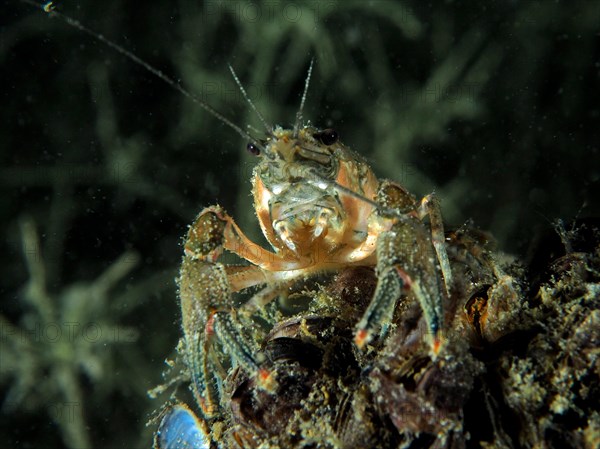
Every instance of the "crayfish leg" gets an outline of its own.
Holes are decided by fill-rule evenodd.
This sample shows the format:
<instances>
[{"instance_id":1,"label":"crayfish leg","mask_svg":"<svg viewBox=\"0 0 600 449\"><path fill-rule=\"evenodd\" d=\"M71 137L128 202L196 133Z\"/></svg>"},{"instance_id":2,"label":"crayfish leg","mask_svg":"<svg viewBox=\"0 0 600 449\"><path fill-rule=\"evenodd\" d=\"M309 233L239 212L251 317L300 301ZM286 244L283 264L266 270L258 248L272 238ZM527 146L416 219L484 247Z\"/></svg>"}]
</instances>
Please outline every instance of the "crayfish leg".
<instances>
[{"instance_id":1,"label":"crayfish leg","mask_svg":"<svg viewBox=\"0 0 600 449\"><path fill-rule=\"evenodd\" d=\"M446 293L449 297L452 283L452 273L445 245L445 235L444 228L439 201L435 194L431 193L422 199L417 210L418 215L421 220L428 215L431 229L431 240L437 255L439 265L443 275Z\"/></svg>"},{"instance_id":2,"label":"crayfish leg","mask_svg":"<svg viewBox=\"0 0 600 449\"><path fill-rule=\"evenodd\" d=\"M363 317L358 324L355 335L355 344L360 348L364 348L376 334L385 329L391 322L396 304L402 294L411 291L421 306L427 325L432 356L436 357L440 350L442 341L443 305L445 296L435 250L425 227L417 217L406 216L404 219L395 223L391 230L381 234L377 244L377 273L378 281L374 296Z\"/></svg>"},{"instance_id":3,"label":"crayfish leg","mask_svg":"<svg viewBox=\"0 0 600 449\"><path fill-rule=\"evenodd\" d=\"M214 334L213 330L213 298L228 298L229 291L223 267L219 264L198 260L194 260L186 256L181 267L181 274L179 280L179 294L181 303L182 319L184 335L184 359L189 370L192 381L191 387L196 400L207 419L213 418L219 414L220 395L217 386L211 376L211 363L208 356L212 348Z\"/></svg>"},{"instance_id":4,"label":"crayfish leg","mask_svg":"<svg viewBox=\"0 0 600 449\"><path fill-rule=\"evenodd\" d=\"M235 316L230 277L235 281L242 273L229 270L217 261L228 240L227 234L231 232L232 220L220 206L212 206L202 210L190 228L184 245L185 249L178 282L184 335L184 359L189 370L192 381L191 387L196 400L202 410L205 419L218 419L222 413L220 389L225 374L222 363L227 367L235 362L250 373L254 374L267 391L275 388L276 382L272 373L260 366L255 357L258 352L258 347ZM259 283L260 279L255 279L256 273L251 276L249 271L243 278L247 277L254 282ZM260 268L255 270L260 274Z\"/></svg>"}]
</instances>

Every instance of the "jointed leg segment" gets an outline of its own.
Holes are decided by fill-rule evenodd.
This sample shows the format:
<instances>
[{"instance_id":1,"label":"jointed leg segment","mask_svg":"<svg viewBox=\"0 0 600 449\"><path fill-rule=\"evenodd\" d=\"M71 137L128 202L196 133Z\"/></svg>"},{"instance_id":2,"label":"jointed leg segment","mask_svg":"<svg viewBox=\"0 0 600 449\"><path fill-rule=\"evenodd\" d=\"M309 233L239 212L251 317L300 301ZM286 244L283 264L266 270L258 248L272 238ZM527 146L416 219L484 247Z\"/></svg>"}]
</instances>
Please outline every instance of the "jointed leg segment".
<instances>
[{"instance_id":1,"label":"jointed leg segment","mask_svg":"<svg viewBox=\"0 0 600 449\"><path fill-rule=\"evenodd\" d=\"M452 282L452 274L448 257L445 247L445 234L439 201L433 192L422 199L417 212L421 220L427 216L429 216L431 231L431 240L436 252L441 271L443 276L447 294L449 295Z\"/></svg>"},{"instance_id":2,"label":"jointed leg segment","mask_svg":"<svg viewBox=\"0 0 600 449\"><path fill-rule=\"evenodd\" d=\"M268 389L273 388L276 381L267 370L262 369L255 357L259 350L232 313L234 306L229 276L233 276L241 284L247 283L253 285L261 283L260 270L251 271L243 269L226 268L217 261L223 249L226 230L230 219L218 206L203 210L190 228L185 244L185 253L181 268L179 283L184 333L184 355L192 380L192 388L197 401L202 406L205 419L219 417L220 391L213 373L219 371L219 351L219 347L248 372L256 373L259 383Z\"/></svg>"},{"instance_id":3,"label":"jointed leg segment","mask_svg":"<svg viewBox=\"0 0 600 449\"><path fill-rule=\"evenodd\" d=\"M412 197L402 187L390 182L382 184L380 201L387 207L395 207L403 215L395 217L395 221L390 230L382 233L377 242L377 270L378 283L372 300L356 329L355 344L362 349L377 333L384 332L387 325L391 322L396 304L401 295L410 291L421 306L428 328L432 355L436 357L441 347L444 316L443 306L450 289L452 280L450 266L446 251L443 224L437 200L433 194L426 197L418 205L412 202ZM421 221L425 216L429 216L431 230ZM414 208L409 206L415 204Z\"/></svg>"}]
</instances>

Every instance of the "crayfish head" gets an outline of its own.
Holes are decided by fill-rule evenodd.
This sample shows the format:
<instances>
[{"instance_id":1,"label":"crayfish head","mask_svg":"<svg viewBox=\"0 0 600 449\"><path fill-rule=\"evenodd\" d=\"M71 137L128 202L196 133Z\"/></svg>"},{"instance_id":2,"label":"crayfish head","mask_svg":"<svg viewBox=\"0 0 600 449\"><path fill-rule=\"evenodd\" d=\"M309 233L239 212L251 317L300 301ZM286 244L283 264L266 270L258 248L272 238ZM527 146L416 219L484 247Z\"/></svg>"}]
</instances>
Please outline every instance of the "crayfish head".
<instances>
[{"instance_id":1,"label":"crayfish head","mask_svg":"<svg viewBox=\"0 0 600 449\"><path fill-rule=\"evenodd\" d=\"M339 168L339 154L340 148L335 131L327 130L324 140L328 146L320 138L322 132L310 127L301 128L295 138L292 130L276 128L266 142L261 160L254 170L253 185L255 208L260 224L266 237L275 248L299 255L314 253L315 247L336 236L342 231L346 220L346 215L335 186L335 181Z\"/></svg>"}]
</instances>

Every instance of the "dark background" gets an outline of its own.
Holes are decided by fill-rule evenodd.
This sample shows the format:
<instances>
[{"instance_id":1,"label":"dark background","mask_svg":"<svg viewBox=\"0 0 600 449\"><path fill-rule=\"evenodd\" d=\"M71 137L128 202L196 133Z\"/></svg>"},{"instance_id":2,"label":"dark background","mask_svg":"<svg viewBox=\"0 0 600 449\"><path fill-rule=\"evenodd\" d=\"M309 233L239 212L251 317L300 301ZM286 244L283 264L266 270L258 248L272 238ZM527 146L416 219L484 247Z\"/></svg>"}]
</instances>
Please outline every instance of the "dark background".
<instances>
[{"instance_id":1,"label":"dark background","mask_svg":"<svg viewBox=\"0 0 600 449\"><path fill-rule=\"evenodd\" d=\"M145 392L160 383L164 358L171 357L180 334L175 280L185 228L203 207L217 202L226 207L251 236L259 234L250 207L250 175L254 160L243 150L247 142L155 76L83 32L18 1L2 2L0 41L0 213L2 217L0 383L1 412L0 447L148 448L154 427L144 425L168 395L150 401ZM434 190L439 195L448 228L469 221L495 235L500 249L527 260L541 233L559 217L568 222L578 217L598 216L600 117L600 1L395 2L390 0L263 2L228 1L106 2L59 1L56 9L128 49L182 84L241 127L261 125L237 90L226 65L231 64L268 122L292 125L311 57L315 63L304 116L318 127L336 127L343 142L367 158L379 176L396 179L420 197Z\"/></svg>"}]
</instances>

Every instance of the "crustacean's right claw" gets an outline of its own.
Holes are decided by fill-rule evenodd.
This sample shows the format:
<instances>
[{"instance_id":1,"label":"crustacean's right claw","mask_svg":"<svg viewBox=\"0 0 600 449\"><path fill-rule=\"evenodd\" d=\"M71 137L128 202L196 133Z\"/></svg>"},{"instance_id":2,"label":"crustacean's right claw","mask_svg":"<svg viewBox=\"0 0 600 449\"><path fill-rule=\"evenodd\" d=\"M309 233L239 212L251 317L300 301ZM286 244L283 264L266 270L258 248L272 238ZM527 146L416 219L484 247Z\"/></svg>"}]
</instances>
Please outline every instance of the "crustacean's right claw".
<instances>
[{"instance_id":1,"label":"crustacean's right claw","mask_svg":"<svg viewBox=\"0 0 600 449\"><path fill-rule=\"evenodd\" d=\"M190 228L184 245L185 251L178 282L180 291L183 327L184 331L184 355L192 380L192 389L206 419L218 417L220 410L220 381L215 374L222 371L221 364L226 361L223 352L249 373L256 373L259 383L267 389L273 388L275 381L270 372L260 366L255 357L259 350L233 315L234 306L230 282L226 268L217 261L226 243L227 234L232 225L231 219L220 206L213 206L202 210Z\"/></svg>"}]
</instances>

